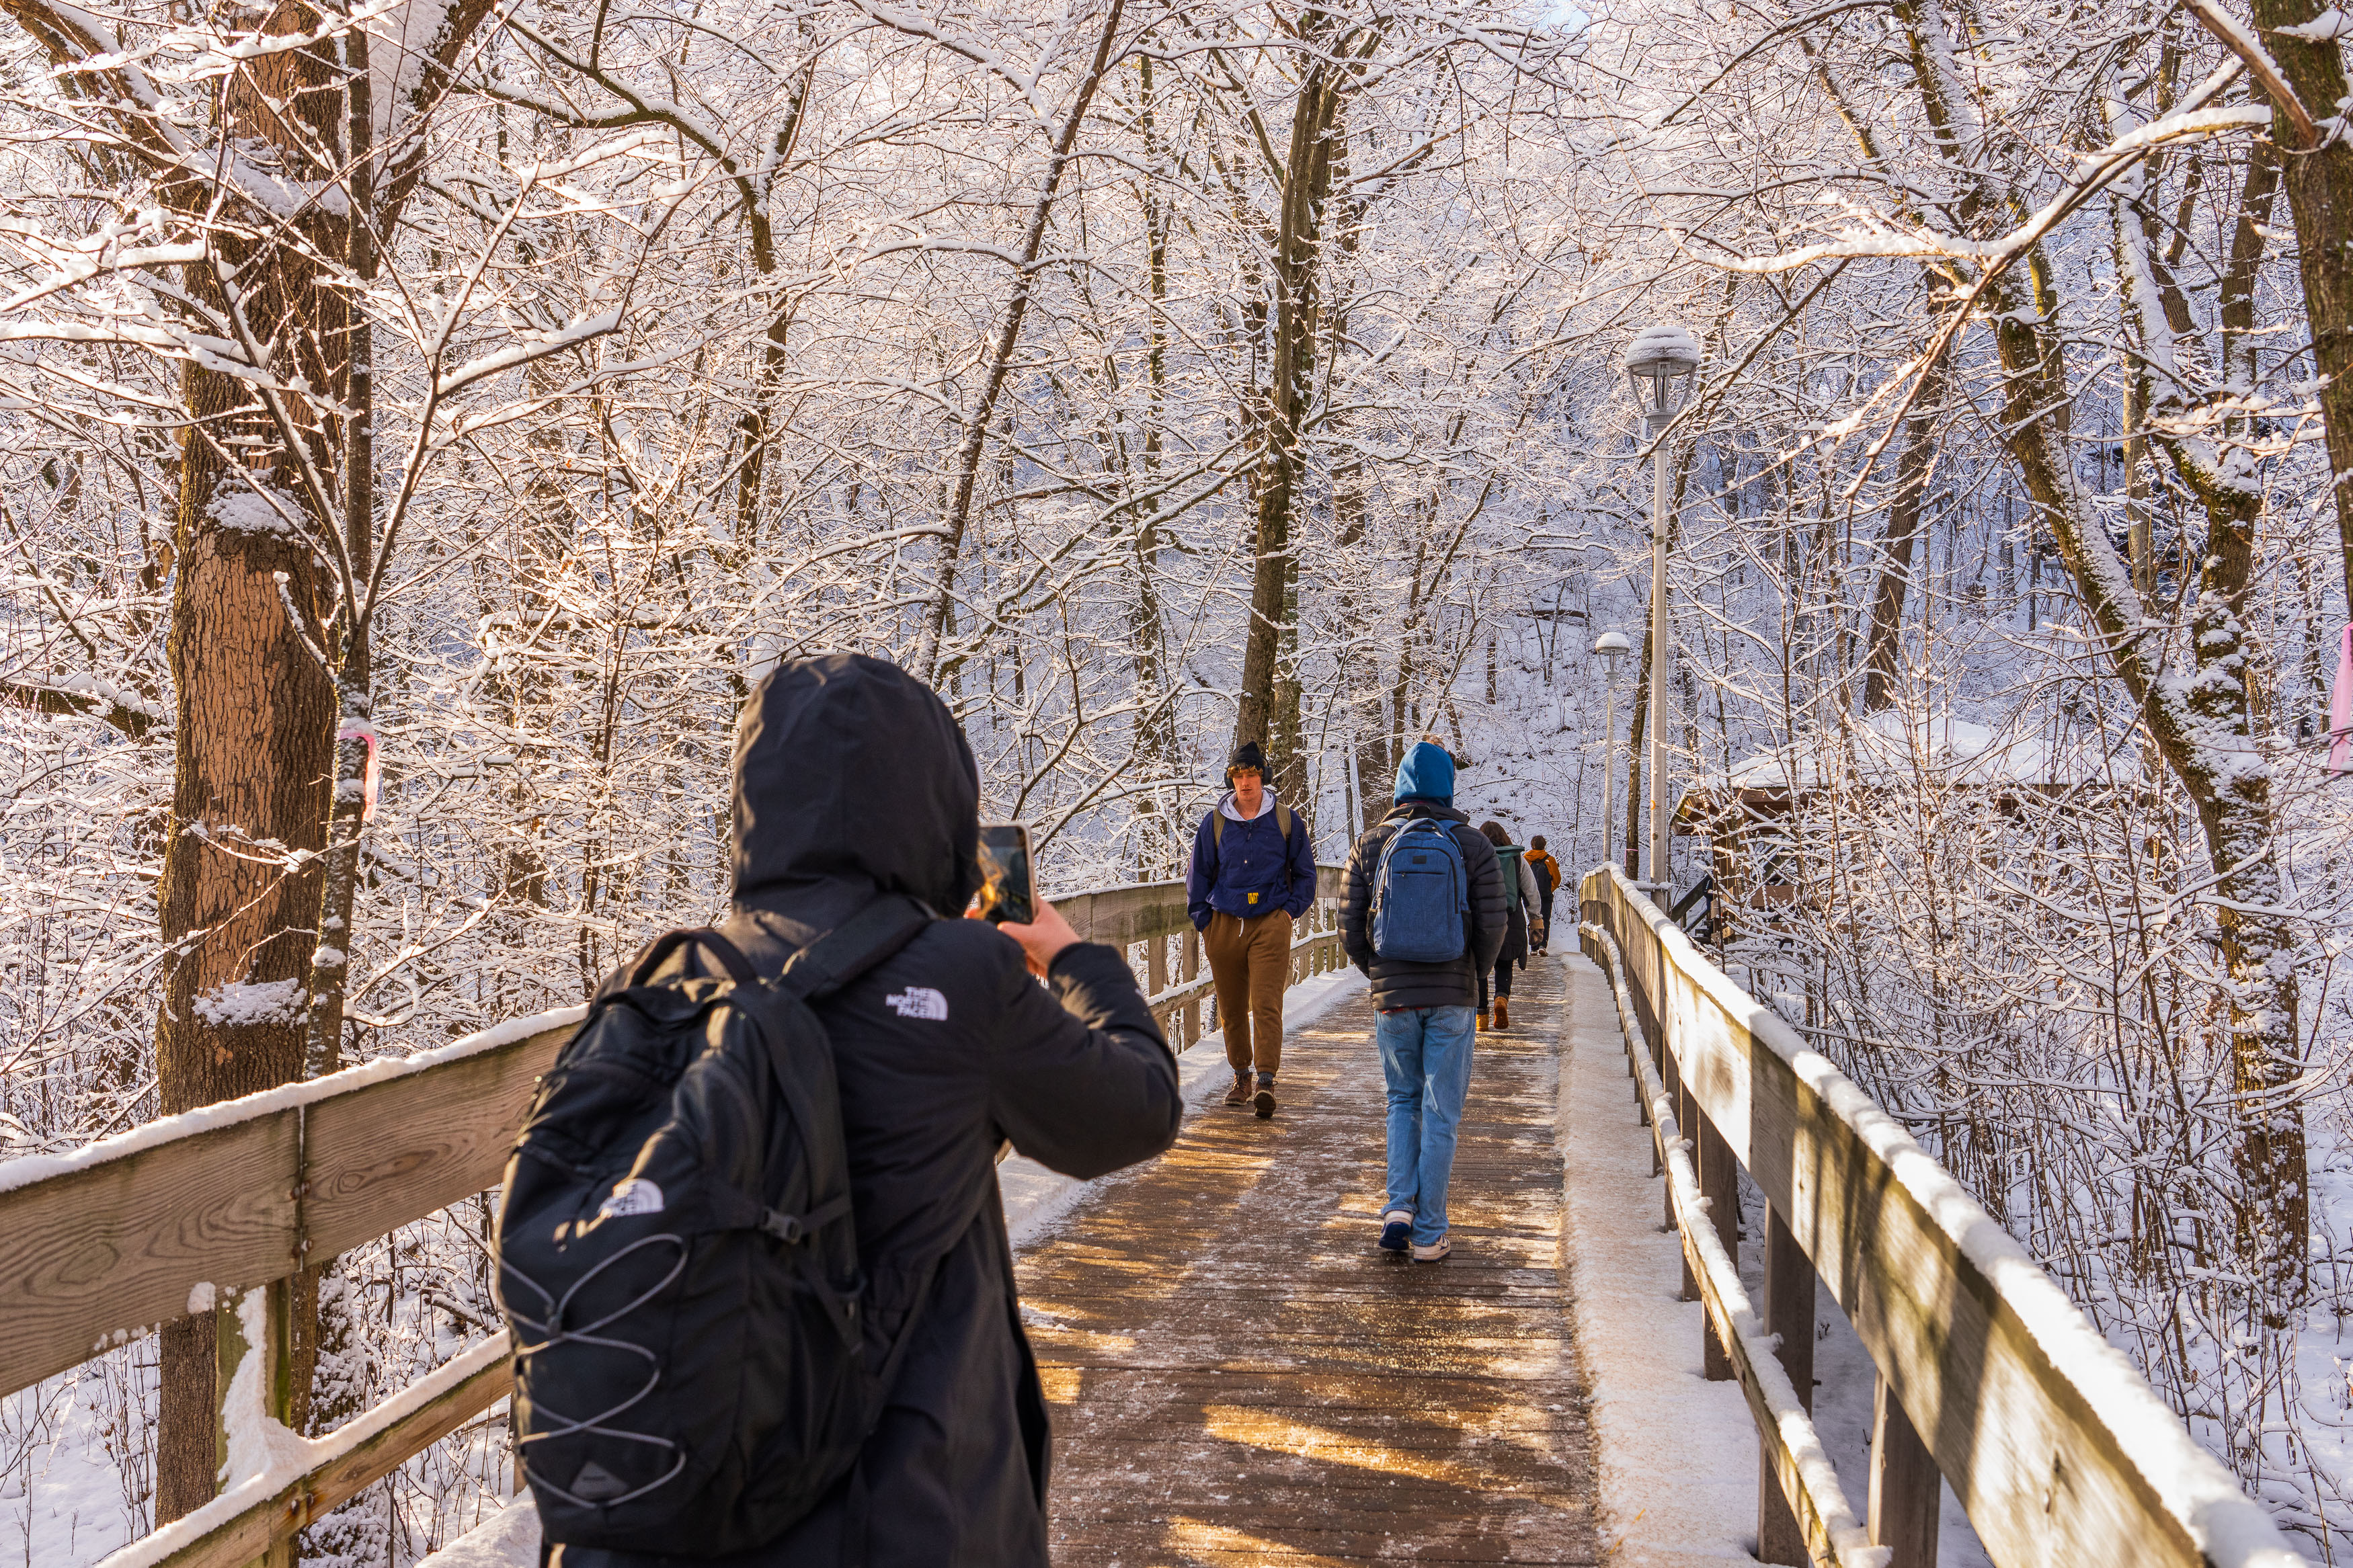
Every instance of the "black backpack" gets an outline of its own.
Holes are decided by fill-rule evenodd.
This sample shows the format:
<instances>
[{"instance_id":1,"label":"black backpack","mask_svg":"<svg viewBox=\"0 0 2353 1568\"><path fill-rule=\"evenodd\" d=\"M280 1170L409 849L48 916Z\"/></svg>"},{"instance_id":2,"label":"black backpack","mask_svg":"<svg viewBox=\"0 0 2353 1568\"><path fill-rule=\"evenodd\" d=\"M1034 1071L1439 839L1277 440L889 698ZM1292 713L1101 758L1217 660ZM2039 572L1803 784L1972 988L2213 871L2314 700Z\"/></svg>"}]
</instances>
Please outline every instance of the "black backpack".
<instances>
[{"instance_id":1,"label":"black backpack","mask_svg":"<svg viewBox=\"0 0 2353 1568\"><path fill-rule=\"evenodd\" d=\"M549 1542L693 1558L764 1546L805 1516L850 1468L879 1413L913 1320L875 1370L865 1363L858 1255L833 1056L823 1025L807 1005L898 952L934 917L912 899L880 900L797 952L775 984L763 984L735 947L710 929L670 931L605 987L540 1084L506 1170L494 1243L501 1304L514 1344L514 1440ZM731 979L687 978L689 947L712 954Z\"/></svg>"}]
</instances>

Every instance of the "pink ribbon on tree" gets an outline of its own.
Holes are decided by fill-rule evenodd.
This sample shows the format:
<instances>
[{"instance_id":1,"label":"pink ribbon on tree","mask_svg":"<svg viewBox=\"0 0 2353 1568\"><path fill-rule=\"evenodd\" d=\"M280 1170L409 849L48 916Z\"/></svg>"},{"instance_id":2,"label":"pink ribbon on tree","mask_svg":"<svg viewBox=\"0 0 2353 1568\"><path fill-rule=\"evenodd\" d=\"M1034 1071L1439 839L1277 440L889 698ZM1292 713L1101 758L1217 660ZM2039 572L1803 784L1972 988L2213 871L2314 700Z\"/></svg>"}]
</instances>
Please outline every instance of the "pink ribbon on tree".
<instances>
[{"instance_id":1,"label":"pink ribbon on tree","mask_svg":"<svg viewBox=\"0 0 2353 1568\"><path fill-rule=\"evenodd\" d=\"M2348 753L2353 753L2353 624L2348 624L2340 634L2339 657L2331 689L2329 710L2331 744L2327 771L2332 775L2353 771L2353 762L2348 762Z\"/></svg>"},{"instance_id":2,"label":"pink ribbon on tree","mask_svg":"<svg viewBox=\"0 0 2353 1568\"><path fill-rule=\"evenodd\" d=\"M372 820L377 803L380 777L378 739L371 721L347 721L338 731L337 742L353 739L362 740L365 747L366 757L364 770L361 818L363 824ZM2348 637L2353 637L2353 627L2348 627ZM2340 681L2345 678L2340 667Z\"/></svg>"}]
</instances>

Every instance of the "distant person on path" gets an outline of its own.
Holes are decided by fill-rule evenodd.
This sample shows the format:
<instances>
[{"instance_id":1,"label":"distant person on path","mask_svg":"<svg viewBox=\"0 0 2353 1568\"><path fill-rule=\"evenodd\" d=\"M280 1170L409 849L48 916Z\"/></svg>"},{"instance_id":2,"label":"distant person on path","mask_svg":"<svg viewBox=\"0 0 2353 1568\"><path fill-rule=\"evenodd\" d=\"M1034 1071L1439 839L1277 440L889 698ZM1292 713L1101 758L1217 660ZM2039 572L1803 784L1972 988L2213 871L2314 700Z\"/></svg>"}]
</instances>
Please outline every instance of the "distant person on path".
<instances>
[{"instance_id":1,"label":"distant person on path","mask_svg":"<svg viewBox=\"0 0 2353 1568\"><path fill-rule=\"evenodd\" d=\"M1437 1262L1451 1251L1446 1201L1461 1114L1467 1094L1474 1040L1473 1012L1481 975L1493 965L1508 931L1502 872L1493 847L1452 805L1455 763L1444 747L1426 741L1412 748L1397 773L1391 811L1353 845L1346 873L1340 940L1351 962L1368 977L1387 1092L1387 1180L1379 1247L1423 1262Z\"/></svg>"},{"instance_id":2,"label":"distant person on path","mask_svg":"<svg viewBox=\"0 0 2353 1568\"><path fill-rule=\"evenodd\" d=\"M1196 833L1187 881L1188 912L1197 931L1203 934L1229 1063L1236 1076L1223 1101L1229 1106L1251 1105L1261 1120L1271 1118L1276 1108L1274 1087L1281 1055L1283 994L1288 985L1293 921L1313 906L1317 875L1307 825L1265 787L1261 748L1252 741L1236 749L1226 770L1230 790L1203 819Z\"/></svg>"},{"instance_id":3,"label":"distant person on path","mask_svg":"<svg viewBox=\"0 0 2353 1568\"><path fill-rule=\"evenodd\" d=\"M1175 1061L1121 951L1083 941L1047 905L1031 925L934 918L894 952L816 1004L834 1056L862 1293L859 1348L871 1372L897 1363L854 1468L768 1545L723 1559L742 1568L924 1568L955 1562L1048 1568L1049 1412L1026 1337L996 1173L1001 1142L1063 1173L1089 1179L1157 1155L1174 1141L1183 1111ZM773 983L796 953L885 896L899 895L953 917L977 890L978 780L973 753L945 703L916 679L881 658L839 654L784 662L760 684L738 721L733 814L733 908L718 929L756 974ZM554 1545L548 1568L675 1568L685 1556ZM777 1269L798 1279L780 1245Z\"/></svg>"},{"instance_id":4,"label":"distant person on path","mask_svg":"<svg viewBox=\"0 0 2353 1568\"><path fill-rule=\"evenodd\" d=\"M1546 953L1552 928L1554 898L1563 878L1559 862L1547 851L1546 836L1537 835L1531 837L1525 861L1535 871L1541 911L1540 921L1532 931L1532 949L1538 953Z\"/></svg>"},{"instance_id":5,"label":"distant person on path","mask_svg":"<svg viewBox=\"0 0 2353 1568\"><path fill-rule=\"evenodd\" d=\"M1497 821L1488 820L1478 830L1494 848L1500 865L1508 921L1508 931L1493 968L1493 998L1491 1016L1487 997L1487 975L1482 974L1478 1023L1481 1028L1506 1029L1510 1026L1508 1006L1514 966L1524 967L1532 944L1530 925L1536 908L1537 880L1520 847L1511 843L1509 834Z\"/></svg>"}]
</instances>

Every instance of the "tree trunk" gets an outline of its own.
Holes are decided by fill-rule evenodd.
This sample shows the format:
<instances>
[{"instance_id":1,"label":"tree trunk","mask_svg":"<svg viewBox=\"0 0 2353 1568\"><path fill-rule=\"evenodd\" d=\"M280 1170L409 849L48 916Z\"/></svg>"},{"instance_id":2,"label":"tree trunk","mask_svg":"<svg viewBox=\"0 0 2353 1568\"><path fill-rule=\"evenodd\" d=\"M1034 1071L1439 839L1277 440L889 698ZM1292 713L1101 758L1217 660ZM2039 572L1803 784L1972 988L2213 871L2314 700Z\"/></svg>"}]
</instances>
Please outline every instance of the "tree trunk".
<instances>
[{"instance_id":1,"label":"tree trunk","mask_svg":"<svg viewBox=\"0 0 2353 1568\"><path fill-rule=\"evenodd\" d=\"M1255 741L1267 748L1270 780L1284 798L1298 801L1304 788L1295 669L1283 668L1286 644L1295 652L1297 591L1293 534L1304 465L1303 431L1312 383L1316 324L1316 267L1340 102L1337 68L1323 58L1314 58L1299 88L1283 171L1270 277L1274 297L1271 350L1265 389L1253 414L1261 418L1251 610L1245 643L1233 746ZM1302 16L1302 38L1312 46L1331 30L1332 15L1318 8Z\"/></svg>"},{"instance_id":2,"label":"tree trunk","mask_svg":"<svg viewBox=\"0 0 2353 1568\"><path fill-rule=\"evenodd\" d=\"M160 1111L166 1115L264 1089L302 1076L322 882L316 853L323 847L338 702L320 643L325 584L314 542L335 525L302 469L325 455L325 429L293 394L269 408L237 378L192 363L182 378L189 426L183 434L169 660L177 691L173 820L158 888L159 924L167 952L156 1041ZM248 345L272 345L311 385L334 386L341 378L328 358L348 328L345 302L291 237L264 227L259 243L213 235L228 283L208 260L184 269L189 294L218 317L240 319ZM270 153L297 178L323 178L299 149L336 144L342 83L328 45L264 55L230 79L220 97L225 131ZM163 1335L157 1454L156 1522L176 1519L215 1495L218 1458L212 1323L181 1322ZM310 10L284 6L249 24L254 36L288 35L317 25ZM325 255L342 249L342 236L322 231L307 237ZM307 1404L307 1368L298 1368L294 1384Z\"/></svg>"},{"instance_id":3,"label":"tree trunk","mask_svg":"<svg viewBox=\"0 0 2353 1568\"><path fill-rule=\"evenodd\" d=\"M1866 649L1862 710L1867 713L1880 712L1894 704L1902 642L1903 621L1914 555L1923 516L1923 500L1938 439L1936 419L1948 374L1949 358L1942 354L1922 372L1924 382L1906 421L1903 447L1895 469L1895 487L1880 547L1881 567L1871 608Z\"/></svg>"},{"instance_id":4,"label":"tree trunk","mask_svg":"<svg viewBox=\"0 0 2353 1568\"><path fill-rule=\"evenodd\" d=\"M2196 677L2185 679L2143 630L2151 620L2105 531L2084 517L2065 457L2063 377L2058 345L2042 324L2057 308L2046 274L2038 268L2031 293L2005 280L1994 289L2009 448L2122 682L2137 704L2157 752L2189 797L2201 826L2211 878L2216 957L2229 979L2227 1053L2232 1066L2232 1154L2240 1309L2277 1331L2306 1296L2305 1257L2309 1219L2306 1131L2295 1092L2303 1070L2295 945L2271 853L2275 837L2268 767L2253 744L2243 613L2261 497L2252 481L2161 437L2179 470L2207 504L2210 532L2188 638ZM2139 313L2143 339L2157 327L2147 310Z\"/></svg>"},{"instance_id":5,"label":"tree trunk","mask_svg":"<svg viewBox=\"0 0 2353 1568\"><path fill-rule=\"evenodd\" d=\"M2334 37L2305 38L2285 32L2333 13L2324 0L2253 0L2253 22L2298 102L2293 106L2274 99L2272 140L2284 152L2283 182L2298 237L2298 262L2320 386L2317 395L2324 420L2340 532L2340 556L2349 602L2353 602L2353 148L2341 134L2325 133L2349 91L2339 44ZM2313 120L2325 122L2318 139L2306 132Z\"/></svg>"},{"instance_id":6,"label":"tree trunk","mask_svg":"<svg viewBox=\"0 0 2353 1568\"><path fill-rule=\"evenodd\" d=\"M978 472L999 397L1010 371L1034 289L1034 270L1045 239L1060 181L1069 165L1090 104L1110 64L1124 0L1112 0L1102 26L1092 64L1075 94L1066 120L1052 148L1046 173L1029 216L1013 289L984 373L980 390L965 419L944 517L937 571L927 616L911 667L924 682L934 686L962 665L962 656L945 656L943 646L953 623L961 545L971 518Z\"/></svg>"}]
</instances>

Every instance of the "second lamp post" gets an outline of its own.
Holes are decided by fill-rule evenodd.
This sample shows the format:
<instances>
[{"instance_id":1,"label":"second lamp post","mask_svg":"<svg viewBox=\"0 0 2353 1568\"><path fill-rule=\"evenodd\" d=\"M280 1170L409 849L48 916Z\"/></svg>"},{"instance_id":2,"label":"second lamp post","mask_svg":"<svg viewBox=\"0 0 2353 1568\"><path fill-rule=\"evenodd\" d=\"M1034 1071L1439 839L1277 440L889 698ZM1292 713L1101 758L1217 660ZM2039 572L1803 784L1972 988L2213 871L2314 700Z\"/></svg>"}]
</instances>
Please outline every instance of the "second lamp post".
<instances>
[{"instance_id":1,"label":"second lamp post","mask_svg":"<svg viewBox=\"0 0 2353 1568\"><path fill-rule=\"evenodd\" d=\"M1649 839L1646 873L1654 892L1671 894L1664 769L1665 672L1668 629L1666 612L1666 556L1670 518L1668 463L1664 435L1683 406L1703 358L1697 342L1680 325L1657 325L1645 329L1629 344L1623 360L1653 447L1652 567L1650 637L1650 669L1646 775Z\"/></svg>"}]
</instances>

